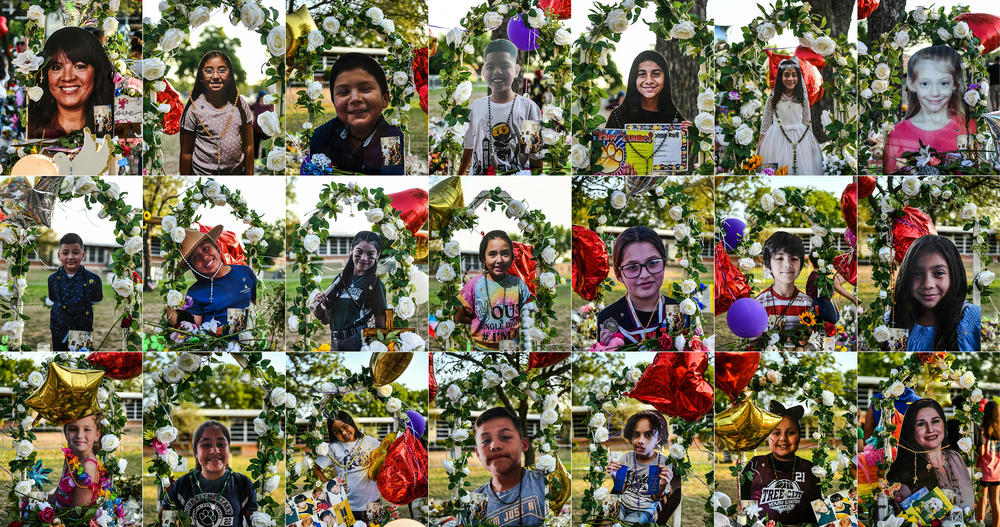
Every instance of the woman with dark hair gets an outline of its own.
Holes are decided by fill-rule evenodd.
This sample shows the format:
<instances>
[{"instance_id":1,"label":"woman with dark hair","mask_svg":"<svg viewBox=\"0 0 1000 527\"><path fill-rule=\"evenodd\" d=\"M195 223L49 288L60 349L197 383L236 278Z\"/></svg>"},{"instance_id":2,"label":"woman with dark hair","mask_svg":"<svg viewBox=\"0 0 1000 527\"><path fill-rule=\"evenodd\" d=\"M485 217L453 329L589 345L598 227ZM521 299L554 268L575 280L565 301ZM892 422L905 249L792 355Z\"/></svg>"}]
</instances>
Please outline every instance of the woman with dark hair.
<instances>
[{"instance_id":1,"label":"woman with dark hair","mask_svg":"<svg viewBox=\"0 0 1000 527\"><path fill-rule=\"evenodd\" d=\"M180 175L252 175L254 171L253 113L248 104L239 94L231 59L221 51L213 50L204 54L199 64L190 98L183 110L180 125Z\"/></svg>"},{"instance_id":2,"label":"woman with dark hair","mask_svg":"<svg viewBox=\"0 0 1000 527\"><path fill-rule=\"evenodd\" d=\"M377 483L368 477L372 458L371 453L380 446L380 441L372 436L365 435L348 412L341 410L332 417L327 417L327 425L329 442L329 457L339 477L343 478L348 501L356 520L367 522L368 503L381 501Z\"/></svg>"},{"instance_id":3,"label":"woman with dark hair","mask_svg":"<svg viewBox=\"0 0 1000 527\"><path fill-rule=\"evenodd\" d=\"M778 168L787 167L787 174L816 175L823 175L822 153L811 126L810 106L798 57L794 57L780 61L772 92L763 110L761 129L757 147L764 164L777 164Z\"/></svg>"},{"instance_id":4,"label":"woman with dark hair","mask_svg":"<svg viewBox=\"0 0 1000 527\"><path fill-rule=\"evenodd\" d=\"M194 527L213 527L219 525L242 527L251 525L249 516L259 508L250 478L243 474L233 471L229 465L231 436L228 428L218 421L208 420L199 425L192 437L192 449L196 467L176 480L169 488L163 499L162 507L164 511L183 510ZM174 517L169 523L164 513L164 523L177 524L181 518Z\"/></svg>"},{"instance_id":5,"label":"woman with dark hair","mask_svg":"<svg viewBox=\"0 0 1000 527\"><path fill-rule=\"evenodd\" d=\"M967 285L966 272L957 248L948 238L936 235L925 235L914 241L908 249L897 274L893 308L889 315L893 327L908 329L907 351L978 351L980 347L981 325L981 310L979 306L966 301Z\"/></svg>"},{"instance_id":6,"label":"woman with dark hair","mask_svg":"<svg viewBox=\"0 0 1000 527\"><path fill-rule=\"evenodd\" d=\"M315 299L314 313L321 322L331 326L331 351L357 351L361 349L362 341L362 328L386 328L386 291L383 283L376 273L381 247L381 236L371 231L361 231L355 235L351 243L350 256L343 270L326 291L318 294Z\"/></svg>"},{"instance_id":7,"label":"woman with dark hair","mask_svg":"<svg viewBox=\"0 0 1000 527\"><path fill-rule=\"evenodd\" d=\"M679 504L681 479L674 476L669 458L657 451L658 447L668 444L669 429L663 416L655 410L644 410L632 415L626 422L623 437L632 445L632 450L624 453L615 461L610 462L607 469L614 481L613 493L621 494L618 513L619 519L634 524L656 523L665 525Z\"/></svg>"},{"instance_id":8,"label":"woman with dark hair","mask_svg":"<svg viewBox=\"0 0 1000 527\"><path fill-rule=\"evenodd\" d=\"M362 174L403 175L404 136L397 126L390 125L382 115L389 103L389 87L384 70L371 56L360 53L346 53L339 58L329 72L328 81L332 101L336 111L336 117L317 128L310 139L310 154L314 163L318 154L325 155L336 169Z\"/></svg>"},{"instance_id":9,"label":"woman with dark hair","mask_svg":"<svg viewBox=\"0 0 1000 527\"><path fill-rule=\"evenodd\" d=\"M901 483L896 495L897 502L924 487L931 490L939 486L954 505L964 508L974 506L974 499L971 478L961 454L947 447L948 439L945 414L939 403L934 400L925 398L913 403L904 415L900 434L896 459L891 464L886 478L891 483Z\"/></svg>"},{"instance_id":10,"label":"woman with dark hair","mask_svg":"<svg viewBox=\"0 0 1000 527\"><path fill-rule=\"evenodd\" d=\"M800 421L805 411L801 404L788 408L776 401L771 401L769 411L782 417L781 421L771 432L767 439L770 453L752 458L745 467L740 478L740 500L753 500L762 510L761 519L773 520L784 525L791 525L816 523L811 501L822 498L818 478L812 473L813 463L796 455L802 434Z\"/></svg>"},{"instance_id":11,"label":"woman with dark hair","mask_svg":"<svg viewBox=\"0 0 1000 527\"><path fill-rule=\"evenodd\" d=\"M46 41L42 54L45 61L36 78L43 94L37 101L31 100L28 105L28 138L51 139L61 137L88 127L94 132L98 131L94 110L95 106L106 106L112 108L114 95L113 68L100 42L90 31L77 27L64 27L54 32Z\"/></svg>"},{"instance_id":12,"label":"woman with dark hair","mask_svg":"<svg viewBox=\"0 0 1000 527\"><path fill-rule=\"evenodd\" d=\"M673 299L660 293L664 278L666 259L666 249L659 234L648 226L634 226L626 229L616 238L612 253L612 263L616 278L626 286L626 295L598 313L599 343L606 346L617 332L622 334L626 343L634 343L657 336L658 329L668 327L669 322L665 306L679 303Z\"/></svg>"}]
</instances>

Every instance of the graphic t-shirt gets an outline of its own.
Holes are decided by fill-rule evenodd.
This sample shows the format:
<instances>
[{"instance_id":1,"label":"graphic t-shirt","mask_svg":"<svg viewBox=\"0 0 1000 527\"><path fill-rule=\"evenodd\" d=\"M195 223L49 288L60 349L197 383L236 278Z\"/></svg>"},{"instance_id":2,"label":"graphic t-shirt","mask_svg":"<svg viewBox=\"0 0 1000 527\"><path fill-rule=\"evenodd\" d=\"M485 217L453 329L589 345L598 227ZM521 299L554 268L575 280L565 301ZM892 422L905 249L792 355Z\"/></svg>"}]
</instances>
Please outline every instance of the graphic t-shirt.
<instances>
[{"instance_id":1,"label":"graphic t-shirt","mask_svg":"<svg viewBox=\"0 0 1000 527\"><path fill-rule=\"evenodd\" d=\"M182 113L181 130L195 134L194 148L192 155L192 174L243 174L245 169L241 127L253 121L253 113L249 105L241 95L237 99L238 108L233 104L227 104L221 108L217 108L207 101L203 94L189 104Z\"/></svg>"},{"instance_id":2,"label":"graphic t-shirt","mask_svg":"<svg viewBox=\"0 0 1000 527\"><path fill-rule=\"evenodd\" d=\"M380 495L376 481L369 480L367 475L371 462L371 454L380 445L380 441L371 436L366 435L359 439L348 443L336 442L330 442L330 457L335 461L335 465L338 475L346 477L348 498L352 511L367 511L367 503L379 500Z\"/></svg>"},{"instance_id":3,"label":"graphic t-shirt","mask_svg":"<svg viewBox=\"0 0 1000 527\"><path fill-rule=\"evenodd\" d=\"M780 522L785 525L811 523L815 523L815 517L810 504L813 500L821 498L818 479L812 472L813 463L797 456L793 461L779 461L769 454L752 458L744 468L743 474L750 477L749 483L743 483L740 488L740 500L754 500L762 509L762 515L768 519Z\"/></svg>"},{"instance_id":4,"label":"graphic t-shirt","mask_svg":"<svg viewBox=\"0 0 1000 527\"><path fill-rule=\"evenodd\" d=\"M479 348L497 350L501 340L519 340L519 330L522 324L522 314L526 307L533 308L534 302L527 284L517 276L508 273L501 282L497 282L483 274L475 277L465 284L459 296L460 300L464 306L473 310L474 316L471 325L471 335Z\"/></svg>"},{"instance_id":5,"label":"graphic t-shirt","mask_svg":"<svg viewBox=\"0 0 1000 527\"><path fill-rule=\"evenodd\" d=\"M487 499L485 513L476 514L488 523L502 527L511 526L534 526L543 524L547 511L545 477L539 472L532 470L526 470L520 484L498 493L493 490L489 481L474 492L485 495Z\"/></svg>"},{"instance_id":6,"label":"graphic t-shirt","mask_svg":"<svg viewBox=\"0 0 1000 527\"><path fill-rule=\"evenodd\" d=\"M169 489L163 505L165 509L182 510L191 518L191 525L197 527L242 527L246 524L243 517L257 510L256 494L252 490L252 484L247 476L231 471L231 479L227 482L226 476L213 480L207 480L198 473L192 471L179 478ZM197 486L194 478L198 478Z\"/></svg>"},{"instance_id":7,"label":"graphic t-shirt","mask_svg":"<svg viewBox=\"0 0 1000 527\"><path fill-rule=\"evenodd\" d=\"M497 174L516 172L528 167L530 156L522 151L520 140L521 122L527 120L541 121L541 111L535 103L526 97L516 95L513 101L501 104L489 101L488 97L477 99L470 104L470 126L465 136L464 147L473 151L469 175L485 175L490 166L494 167ZM540 159L541 155L532 155L531 158Z\"/></svg>"},{"instance_id":8,"label":"graphic t-shirt","mask_svg":"<svg viewBox=\"0 0 1000 527\"><path fill-rule=\"evenodd\" d=\"M199 278L197 282L188 289L187 295L192 297L194 303L187 311L193 315L203 315L203 323L215 319L222 325L228 324L227 308L234 308L246 309L255 297L257 279L250 267L243 265L232 265L230 270L226 275L214 279L214 287L210 280Z\"/></svg>"},{"instance_id":9,"label":"graphic t-shirt","mask_svg":"<svg viewBox=\"0 0 1000 527\"><path fill-rule=\"evenodd\" d=\"M649 492L649 470L650 466L663 464L664 460L662 455L658 453L648 464L636 460L634 451L628 451L621 456L620 463L628 469L623 492L621 498L621 506L629 511L644 511L655 517L657 506L657 502ZM657 487L653 491L658 490L659 479L656 480ZM622 510L623 515L626 510Z\"/></svg>"}]
</instances>

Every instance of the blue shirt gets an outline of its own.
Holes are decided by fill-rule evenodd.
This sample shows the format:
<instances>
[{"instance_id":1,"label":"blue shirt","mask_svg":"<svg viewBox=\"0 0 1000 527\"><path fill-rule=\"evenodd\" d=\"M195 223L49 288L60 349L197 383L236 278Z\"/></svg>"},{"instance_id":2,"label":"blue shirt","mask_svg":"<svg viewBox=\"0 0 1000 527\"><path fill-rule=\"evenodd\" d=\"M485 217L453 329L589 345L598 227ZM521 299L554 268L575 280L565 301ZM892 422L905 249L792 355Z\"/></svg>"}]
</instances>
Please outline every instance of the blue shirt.
<instances>
[{"instance_id":1,"label":"blue shirt","mask_svg":"<svg viewBox=\"0 0 1000 527\"><path fill-rule=\"evenodd\" d=\"M320 153L327 155L336 169L372 175L403 175L404 165L402 157L404 150L404 135L398 127L391 125L381 116L372 135L357 150L351 151L348 126L335 117L315 130L310 141L310 154L314 155ZM398 164L385 165L386 154L383 150L383 138L398 137Z\"/></svg>"},{"instance_id":2,"label":"blue shirt","mask_svg":"<svg viewBox=\"0 0 1000 527\"><path fill-rule=\"evenodd\" d=\"M958 350L946 350L949 351L979 351L981 334L981 310L980 306L967 302L963 305L963 315L956 327ZM907 351L934 351L935 327L915 324L908 334Z\"/></svg>"},{"instance_id":3,"label":"blue shirt","mask_svg":"<svg viewBox=\"0 0 1000 527\"><path fill-rule=\"evenodd\" d=\"M232 308L246 309L256 295L256 288L257 278L249 267L245 265L232 265L230 270L225 276L214 278L214 292L211 280L199 277L196 283L189 288L186 294L193 299L193 304L187 311L193 315L201 315L204 323L215 319L222 325L228 324L227 309Z\"/></svg>"},{"instance_id":4,"label":"blue shirt","mask_svg":"<svg viewBox=\"0 0 1000 527\"><path fill-rule=\"evenodd\" d=\"M542 525L547 514L546 487L546 478L540 472L526 469L520 483L509 489L497 493L490 488L490 481L473 491L487 497L485 510L475 510L475 515L489 524L501 527L514 526L533 526Z\"/></svg>"},{"instance_id":5,"label":"blue shirt","mask_svg":"<svg viewBox=\"0 0 1000 527\"><path fill-rule=\"evenodd\" d=\"M71 278L62 267L48 277L48 297L53 303L50 315L50 329L93 331L93 310L92 305L103 299L102 283L98 275L85 269L82 265Z\"/></svg>"}]
</instances>

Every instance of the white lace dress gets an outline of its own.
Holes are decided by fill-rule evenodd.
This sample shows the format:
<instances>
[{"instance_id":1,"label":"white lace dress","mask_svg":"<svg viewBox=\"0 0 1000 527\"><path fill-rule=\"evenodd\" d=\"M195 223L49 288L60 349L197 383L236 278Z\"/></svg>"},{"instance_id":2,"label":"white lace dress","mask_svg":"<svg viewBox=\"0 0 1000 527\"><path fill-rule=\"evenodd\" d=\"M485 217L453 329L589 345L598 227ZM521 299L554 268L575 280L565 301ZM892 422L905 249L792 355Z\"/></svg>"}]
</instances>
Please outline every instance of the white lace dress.
<instances>
[{"instance_id":1,"label":"white lace dress","mask_svg":"<svg viewBox=\"0 0 1000 527\"><path fill-rule=\"evenodd\" d=\"M811 128L808 102L798 103L788 96L783 96L774 106L774 111L768 111L771 105L766 106L762 121L761 140L758 153L762 158L762 164L776 163L778 167L787 166L789 175L823 175L822 152ZM792 146L796 141L798 146Z\"/></svg>"}]
</instances>

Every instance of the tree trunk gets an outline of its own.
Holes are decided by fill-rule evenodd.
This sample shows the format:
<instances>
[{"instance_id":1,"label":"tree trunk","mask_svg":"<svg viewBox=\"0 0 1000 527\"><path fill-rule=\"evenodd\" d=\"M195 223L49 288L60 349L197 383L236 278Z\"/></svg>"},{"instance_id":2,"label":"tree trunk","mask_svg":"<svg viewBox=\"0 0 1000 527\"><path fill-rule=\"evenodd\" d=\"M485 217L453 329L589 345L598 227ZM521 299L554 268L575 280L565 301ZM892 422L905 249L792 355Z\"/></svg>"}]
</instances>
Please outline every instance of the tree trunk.
<instances>
[{"instance_id":1,"label":"tree trunk","mask_svg":"<svg viewBox=\"0 0 1000 527\"><path fill-rule=\"evenodd\" d=\"M671 95L674 103L686 120L693 120L698 111L697 106L697 97L700 91L700 86L698 78L698 64L695 58L684 54L680 48L679 41L675 39L667 41L657 37L655 49L663 55L670 69L669 75ZM692 13L704 19L707 0L694 0L694 6Z\"/></svg>"},{"instance_id":2,"label":"tree trunk","mask_svg":"<svg viewBox=\"0 0 1000 527\"><path fill-rule=\"evenodd\" d=\"M812 13L826 18L829 34L835 38L840 35L848 33L854 8L854 0L811 0L808 2ZM820 118L824 109L834 116L834 102L832 97L825 96L816 104L811 106L811 116L812 128L818 142L822 143L829 140ZM833 65L829 64L820 70L824 84L838 82L834 77ZM839 108L843 112L847 109Z\"/></svg>"},{"instance_id":3,"label":"tree trunk","mask_svg":"<svg viewBox=\"0 0 1000 527\"><path fill-rule=\"evenodd\" d=\"M871 48L872 43L877 41L880 36L892 30L898 23L905 13L905 8L906 0L882 0L879 6L867 19L867 39L866 44Z\"/></svg>"}]
</instances>

